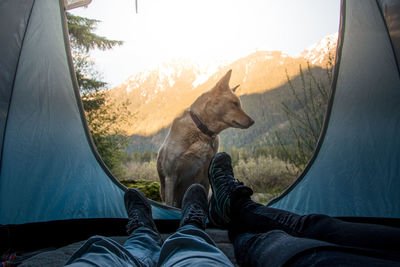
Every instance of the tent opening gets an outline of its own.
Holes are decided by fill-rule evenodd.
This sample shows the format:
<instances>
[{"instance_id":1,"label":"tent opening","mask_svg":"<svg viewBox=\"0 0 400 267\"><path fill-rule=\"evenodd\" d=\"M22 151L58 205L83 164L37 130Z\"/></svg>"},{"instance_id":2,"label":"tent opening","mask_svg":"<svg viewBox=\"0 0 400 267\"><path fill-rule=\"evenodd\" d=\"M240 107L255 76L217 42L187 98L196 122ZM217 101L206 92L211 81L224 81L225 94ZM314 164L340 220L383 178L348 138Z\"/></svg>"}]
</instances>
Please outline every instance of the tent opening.
<instances>
[{"instance_id":1,"label":"tent opening","mask_svg":"<svg viewBox=\"0 0 400 267\"><path fill-rule=\"evenodd\" d=\"M230 87L241 84L235 93L241 98L243 110L257 123L245 130L229 128L220 133L219 151L227 151L232 157L234 170L238 177L255 190L254 200L265 203L278 195L295 180L310 159L316 145L323 122L328 100L336 51L340 6L339 0L323 4L317 2L301 1L297 3L245 2L204 2L200 3L172 1L165 2L155 1L143 2L137 14L132 1L121 1L113 7L96 0L89 7L71 10L71 15L99 20L95 34L123 42L108 50L91 49L85 59L94 63L93 68L100 72L107 83L99 98L104 100L99 112L88 107L86 113L95 141L104 160L118 180L128 187L136 187L144 191L149 198L161 201L159 175L157 171L157 153L167 135L172 122L203 93L211 89L228 70L232 69ZM83 98L84 102L93 102L95 95L90 90ZM80 50L76 55L83 56Z\"/></svg>"}]
</instances>

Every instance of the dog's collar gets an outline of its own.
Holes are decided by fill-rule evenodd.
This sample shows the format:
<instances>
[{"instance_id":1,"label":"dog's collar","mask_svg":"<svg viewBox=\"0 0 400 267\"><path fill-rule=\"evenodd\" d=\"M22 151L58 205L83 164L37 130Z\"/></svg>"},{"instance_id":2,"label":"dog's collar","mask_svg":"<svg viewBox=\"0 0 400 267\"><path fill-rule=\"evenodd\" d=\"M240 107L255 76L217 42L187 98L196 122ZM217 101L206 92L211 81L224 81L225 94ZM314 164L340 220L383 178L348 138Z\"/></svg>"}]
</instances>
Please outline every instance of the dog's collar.
<instances>
[{"instance_id":1,"label":"dog's collar","mask_svg":"<svg viewBox=\"0 0 400 267\"><path fill-rule=\"evenodd\" d=\"M212 138L214 138L216 135L217 134L210 130L209 130L207 126L201 122L201 121L196 114L194 114L191 110L189 111L192 119L196 125L199 130L203 133L211 137Z\"/></svg>"}]
</instances>

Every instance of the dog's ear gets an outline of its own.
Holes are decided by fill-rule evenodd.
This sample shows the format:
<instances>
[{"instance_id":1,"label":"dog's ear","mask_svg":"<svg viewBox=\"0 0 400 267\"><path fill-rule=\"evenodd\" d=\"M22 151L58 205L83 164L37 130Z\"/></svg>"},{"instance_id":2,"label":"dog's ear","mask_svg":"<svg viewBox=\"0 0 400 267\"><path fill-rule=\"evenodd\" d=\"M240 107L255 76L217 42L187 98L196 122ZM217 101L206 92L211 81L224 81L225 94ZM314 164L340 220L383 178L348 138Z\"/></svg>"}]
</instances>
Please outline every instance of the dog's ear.
<instances>
[{"instance_id":1,"label":"dog's ear","mask_svg":"<svg viewBox=\"0 0 400 267\"><path fill-rule=\"evenodd\" d=\"M236 90L240 85L241 84L239 84L237 85L233 88L231 89L234 93Z\"/></svg>"},{"instance_id":2,"label":"dog's ear","mask_svg":"<svg viewBox=\"0 0 400 267\"><path fill-rule=\"evenodd\" d=\"M230 70L217 82L216 87L217 88L229 88L229 83L232 71L233 70Z\"/></svg>"}]
</instances>

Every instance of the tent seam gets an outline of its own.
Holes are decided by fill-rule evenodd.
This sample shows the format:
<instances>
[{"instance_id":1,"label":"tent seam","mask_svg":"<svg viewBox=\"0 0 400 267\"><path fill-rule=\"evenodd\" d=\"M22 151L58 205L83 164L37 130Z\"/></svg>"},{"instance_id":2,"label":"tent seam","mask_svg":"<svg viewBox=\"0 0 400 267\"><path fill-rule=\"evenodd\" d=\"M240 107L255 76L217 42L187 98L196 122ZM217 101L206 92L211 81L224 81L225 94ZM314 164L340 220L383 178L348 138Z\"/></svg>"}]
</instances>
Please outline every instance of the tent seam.
<instances>
[{"instance_id":1,"label":"tent seam","mask_svg":"<svg viewBox=\"0 0 400 267\"><path fill-rule=\"evenodd\" d=\"M7 110L5 122L4 126L2 143L0 155L0 178L2 169L3 161L4 146L6 137L7 127L9 115L11 104L13 97L14 90L16 78L18 72L20 60L24 44L26 33L29 27L31 17L36 0L32 0L32 5L30 9L27 21L27 24L24 31L23 37L21 40L21 48L18 55L18 58L15 70L15 72L11 88L10 96L9 97Z\"/></svg>"}]
</instances>

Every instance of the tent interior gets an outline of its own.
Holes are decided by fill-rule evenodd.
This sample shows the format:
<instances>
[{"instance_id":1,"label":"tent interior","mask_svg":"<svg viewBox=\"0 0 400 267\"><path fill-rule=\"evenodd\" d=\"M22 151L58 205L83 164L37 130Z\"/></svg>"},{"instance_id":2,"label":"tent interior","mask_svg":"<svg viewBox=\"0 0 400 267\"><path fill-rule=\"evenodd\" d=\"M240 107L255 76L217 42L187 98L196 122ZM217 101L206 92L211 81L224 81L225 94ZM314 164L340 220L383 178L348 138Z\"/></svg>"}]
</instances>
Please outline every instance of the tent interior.
<instances>
[{"instance_id":1,"label":"tent interior","mask_svg":"<svg viewBox=\"0 0 400 267\"><path fill-rule=\"evenodd\" d=\"M95 235L124 236L127 217L123 203L123 194L126 189L108 170L94 146L86 121L72 64L63 0L3 0L0 5L0 47L3 55L0 61L0 150L0 251L18 251L63 246ZM297 180L280 196L270 202L269 206L302 214L319 213L357 222L370 222L400 226L400 208L400 76L399 67L400 45L400 2L388 0L370 0L366 1L342 0L339 39L329 105L322 132L313 157ZM150 200L157 227L163 233L173 232L178 226L180 210Z\"/></svg>"}]
</instances>

